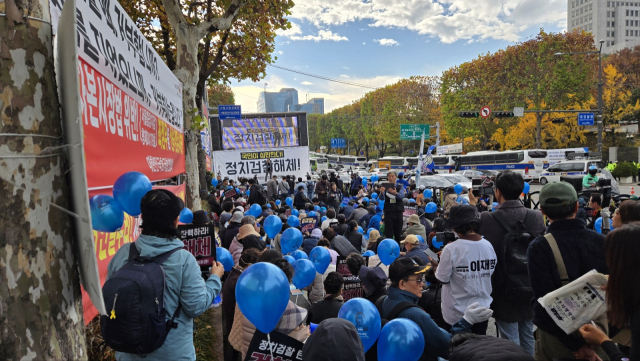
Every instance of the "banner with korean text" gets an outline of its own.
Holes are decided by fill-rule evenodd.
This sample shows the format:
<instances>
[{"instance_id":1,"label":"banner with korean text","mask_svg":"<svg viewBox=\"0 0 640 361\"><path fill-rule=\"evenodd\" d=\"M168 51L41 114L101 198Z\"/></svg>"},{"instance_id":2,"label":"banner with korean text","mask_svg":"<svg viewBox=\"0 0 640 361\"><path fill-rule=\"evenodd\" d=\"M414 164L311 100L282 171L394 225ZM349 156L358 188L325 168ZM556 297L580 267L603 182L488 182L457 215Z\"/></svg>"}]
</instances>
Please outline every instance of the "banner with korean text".
<instances>
[{"instance_id":1,"label":"banner with korean text","mask_svg":"<svg viewBox=\"0 0 640 361\"><path fill-rule=\"evenodd\" d=\"M76 5L79 87L85 143L86 171L89 188L110 187L121 174L130 171L138 171L146 175L153 181L170 178L185 171L185 159L182 104L182 85L155 51L117 1L77 0Z\"/></svg>"},{"instance_id":2,"label":"banner with korean text","mask_svg":"<svg viewBox=\"0 0 640 361\"><path fill-rule=\"evenodd\" d=\"M264 178L266 171L265 159L271 159L273 174L277 176L292 175L306 179L306 174L310 173L309 152L308 147L289 147L287 148L282 148L251 150L218 151L212 152L214 169L221 174L222 177L229 177L230 179L247 178L252 178L255 176Z\"/></svg>"}]
</instances>

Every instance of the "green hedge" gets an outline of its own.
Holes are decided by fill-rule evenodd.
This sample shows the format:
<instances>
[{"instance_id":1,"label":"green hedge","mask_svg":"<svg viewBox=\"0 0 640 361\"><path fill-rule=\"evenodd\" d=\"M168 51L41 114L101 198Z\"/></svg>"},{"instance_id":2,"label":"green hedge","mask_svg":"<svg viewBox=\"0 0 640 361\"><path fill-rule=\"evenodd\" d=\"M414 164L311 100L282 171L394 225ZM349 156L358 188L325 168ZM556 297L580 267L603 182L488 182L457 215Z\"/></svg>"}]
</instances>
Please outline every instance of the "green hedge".
<instances>
[{"instance_id":1,"label":"green hedge","mask_svg":"<svg viewBox=\"0 0 640 361\"><path fill-rule=\"evenodd\" d=\"M614 170L613 169L612 175L617 178L626 177L632 177L637 175L637 169L632 162L621 162L623 163L618 163Z\"/></svg>"}]
</instances>

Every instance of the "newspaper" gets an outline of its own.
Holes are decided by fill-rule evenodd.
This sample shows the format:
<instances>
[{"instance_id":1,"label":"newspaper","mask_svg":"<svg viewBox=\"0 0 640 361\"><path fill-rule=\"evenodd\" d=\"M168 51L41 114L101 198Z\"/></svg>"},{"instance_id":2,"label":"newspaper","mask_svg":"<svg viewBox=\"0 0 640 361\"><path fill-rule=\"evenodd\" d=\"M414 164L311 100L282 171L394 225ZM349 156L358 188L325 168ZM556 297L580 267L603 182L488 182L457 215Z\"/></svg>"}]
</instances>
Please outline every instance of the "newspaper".
<instances>
[{"instance_id":1,"label":"newspaper","mask_svg":"<svg viewBox=\"0 0 640 361\"><path fill-rule=\"evenodd\" d=\"M603 285L606 285L608 279L607 276L599 273L595 270L591 270L583 276L564 286L538 299L539 302L559 327L568 334L576 331L582 326L591 322L606 313L605 291L599 288Z\"/></svg>"}]
</instances>

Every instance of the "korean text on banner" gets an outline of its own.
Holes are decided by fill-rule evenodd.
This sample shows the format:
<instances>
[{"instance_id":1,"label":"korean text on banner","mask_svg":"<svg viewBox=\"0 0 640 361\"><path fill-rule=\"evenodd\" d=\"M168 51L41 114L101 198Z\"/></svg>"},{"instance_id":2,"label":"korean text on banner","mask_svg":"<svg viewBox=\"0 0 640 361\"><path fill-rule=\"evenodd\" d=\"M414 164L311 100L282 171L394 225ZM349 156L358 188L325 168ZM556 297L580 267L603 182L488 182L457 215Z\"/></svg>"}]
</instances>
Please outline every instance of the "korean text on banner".
<instances>
[{"instance_id":1,"label":"korean text on banner","mask_svg":"<svg viewBox=\"0 0 640 361\"><path fill-rule=\"evenodd\" d=\"M291 147L289 148L261 149L257 150L243 150L221 151L212 152L214 167L220 173L222 177L228 177L231 179L237 179L241 177L249 178L266 174L266 159L271 159L272 165L273 175L277 176L288 175L293 175L297 178L304 177L310 172L309 151L308 147Z\"/></svg>"},{"instance_id":2,"label":"korean text on banner","mask_svg":"<svg viewBox=\"0 0 640 361\"><path fill-rule=\"evenodd\" d=\"M141 223L140 217L133 217L125 213L125 217L123 225L120 231L109 233L93 231L93 236L95 245L95 249L101 286L106 280L108 269L108 264L116 253L124 244L135 242L141 233L140 227ZM85 323L89 323L98 313L85 290L82 289L84 316ZM179 197L184 200L185 198L186 184L179 185L181 186L159 187L154 187L154 189L165 189L170 191ZM111 190L92 190L89 195L91 197L101 194L112 195Z\"/></svg>"},{"instance_id":3,"label":"korean text on banner","mask_svg":"<svg viewBox=\"0 0 640 361\"><path fill-rule=\"evenodd\" d=\"M297 117L277 117L273 118L233 119L221 120L223 144L224 150L249 149L262 149L272 147L290 147L299 145L298 130L298 122Z\"/></svg>"},{"instance_id":4,"label":"korean text on banner","mask_svg":"<svg viewBox=\"0 0 640 361\"><path fill-rule=\"evenodd\" d=\"M79 62L78 69L80 81L80 99L82 106L82 123L84 129L88 184L90 188L111 186L120 175L128 171L138 171L148 176L152 181L170 178L185 171L182 101L182 85L165 64L117 1L103 2L79 0L76 6L76 13L78 33L77 40Z\"/></svg>"}]
</instances>

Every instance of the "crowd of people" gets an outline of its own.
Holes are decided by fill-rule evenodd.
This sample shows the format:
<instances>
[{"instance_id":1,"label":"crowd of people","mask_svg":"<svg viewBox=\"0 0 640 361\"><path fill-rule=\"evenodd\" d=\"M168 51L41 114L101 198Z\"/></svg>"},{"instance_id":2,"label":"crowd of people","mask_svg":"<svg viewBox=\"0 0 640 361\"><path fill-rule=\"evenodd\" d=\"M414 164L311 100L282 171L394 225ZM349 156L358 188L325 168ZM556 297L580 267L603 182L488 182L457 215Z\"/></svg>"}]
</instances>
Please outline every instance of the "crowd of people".
<instances>
[{"instance_id":1,"label":"crowd of people","mask_svg":"<svg viewBox=\"0 0 640 361\"><path fill-rule=\"evenodd\" d=\"M350 275L358 276L364 291L363 297L375 305L383 320L410 319L422 330L425 345L419 360L591 360L640 360L640 348L632 345L640 341L640 268L635 265L640 253L640 202L628 200L613 210L612 231L606 236L593 230L594 219L603 205L600 196L594 193L589 201L589 216L584 214L576 190L569 183L557 182L545 185L539 193L539 211L526 208L521 200L525 181L520 173L505 171L496 176L492 198L474 196L470 189L448 189L442 203L426 190L389 171L386 182L375 182L355 175L346 183L334 173L319 179L272 175L264 190L257 178L237 180L219 179L208 200L211 212L196 211L193 218L216 225L219 245L233 254L234 268L228 273L216 261L203 277L195 259L185 249L174 253L163 264L166 275L165 307L169 318L179 304L183 310L176 318L177 328L169 333L163 345L146 358L157 360L195 359L192 335L194 319L210 306L217 295L222 295L224 361L244 360L256 327L241 313L236 301L235 285L243 272L256 263L267 262L281 269L288 278L292 294L301 291L309 303L290 301L275 330L305 344L302 356L304 361L327 360L378 360L375 346L365 352L354 324L337 317L344 303L345 276L337 271L339 257L345 257ZM609 276L606 293L608 322L601 325L588 323L572 334L565 334L537 300L593 270ZM142 236L130 247L136 247L141 255L152 257L183 245L177 238L178 213L175 198L152 190L142 201ZM331 255L331 265L302 291L292 285L293 267L282 253L282 233L292 227L302 230L304 238L300 250L308 256L315 247L324 247ZM388 238L396 242L402 251L391 264L382 264L378 246ZM109 265L110 276L126 264L130 248L123 245ZM272 214L280 218L283 225L278 235L269 238L263 221ZM304 230L299 222L291 222L291 216L300 220L314 218L314 228ZM499 337L486 334L491 316L495 321ZM136 354L118 353L118 360L140 359ZM249 208L257 204L262 209L261 215L247 215ZM618 340L623 333L629 335L627 344Z\"/></svg>"}]
</instances>

